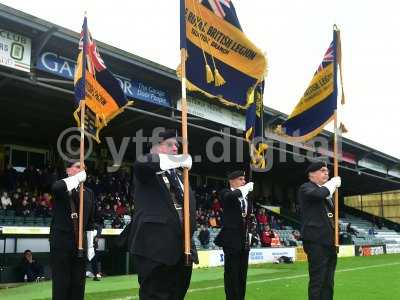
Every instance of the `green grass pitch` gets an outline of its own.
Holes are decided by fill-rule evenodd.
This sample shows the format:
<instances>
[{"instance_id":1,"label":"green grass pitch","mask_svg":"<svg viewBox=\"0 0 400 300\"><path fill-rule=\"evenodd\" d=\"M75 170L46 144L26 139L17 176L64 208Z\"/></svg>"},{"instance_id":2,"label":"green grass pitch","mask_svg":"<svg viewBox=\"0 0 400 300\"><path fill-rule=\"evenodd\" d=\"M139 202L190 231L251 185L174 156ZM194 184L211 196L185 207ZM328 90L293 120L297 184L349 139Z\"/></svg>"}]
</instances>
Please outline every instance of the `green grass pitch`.
<instances>
[{"instance_id":1,"label":"green grass pitch","mask_svg":"<svg viewBox=\"0 0 400 300\"><path fill-rule=\"evenodd\" d=\"M339 258L335 279L335 300L390 300L400 299L400 254L393 254L380 256ZM307 264L303 262L297 262L293 264L266 264L250 266L248 274L246 300L288 300L307 299L307 285L308 281ZM86 285L86 300L129 300L138 299L138 291L137 276L125 276L105 277L99 283L88 279ZM190 289L185 299L192 300L225 300L223 285L223 268L195 269L193 273ZM17 287L0 289L0 300L8 300L51 299L51 282L37 283L23 284Z\"/></svg>"}]
</instances>

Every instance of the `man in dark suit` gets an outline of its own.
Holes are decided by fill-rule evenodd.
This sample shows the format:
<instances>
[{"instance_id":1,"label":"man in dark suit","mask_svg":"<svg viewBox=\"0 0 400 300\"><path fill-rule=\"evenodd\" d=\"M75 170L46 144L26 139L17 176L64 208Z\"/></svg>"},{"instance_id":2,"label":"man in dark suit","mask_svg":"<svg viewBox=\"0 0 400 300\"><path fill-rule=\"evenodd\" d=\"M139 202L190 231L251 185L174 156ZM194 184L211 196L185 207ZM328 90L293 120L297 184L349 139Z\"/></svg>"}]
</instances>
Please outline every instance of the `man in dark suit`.
<instances>
[{"instance_id":1,"label":"man in dark suit","mask_svg":"<svg viewBox=\"0 0 400 300\"><path fill-rule=\"evenodd\" d=\"M218 246L223 247L224 255L224 280L226 300L241 300L245 299L247 272L248 267L249 245L249 231L247 219L251 213L251 204L247 196L253 189L253 182L246 183L244 171L235 171L227 175L230 187L220 191L223 213L223 225L221 230L214 242Z\"/></svg>"},{"instance_id":2,"label":"man in dark suit","mask_svg":"<svg viewBox=\"0 0 400 300\"><path fill-rule=\"evenodd\" d=\"M52 300L84 300L86 256L89 260L94 256L93 241L94 219L94 195L92 191L84 186L83 224L84 236L84 242L86 255L78 251L79 197L79 185L86 180L86 172L80 169L80 163L76 162L70 164L66 170L68 177L57 181L52 185L52 190L54 198L53 205L53 216L50 229L50 263L52 271Z\"/></svg>"},{"instance_id":3,"label":"man in dark suit","mask_svg":"<svg viewBox=\"0 0 400 300\"><path fill-rule=\"evenodd\" d=\"M337 255L334 240L334 220L333 215L334 209L332 200L332 196L335 191L341 184L341 177L334 177L329 180L329 171L325 162L315 162L310 164L306 171L309 181L300 186L298 197L301 209L302 220L301 229L301 234L303 242L303 246L308 258L309 274L309 281L308 294L310 300L333 300L334 276L337 259Z\"/></svg>"},{"instance_id":4,"label":"man in dark suit","mask_svg":"<svg viewBox=\"0 0 400 300\"><path fill-rule=\"evenodd\" d=\"M139 294L141 300L153 299L168 300L180 300L184 298L190 283L192 268L192 263L189 267L184 263L183 220L183 181L176 168L182 167L190 169L193 161L189 155L178 155L178 144L175 130L165 130L159 134L157 143L153 143L150 153L138 158L134 165L135 205L135 212L129 238L130 252L134 254L134 259L138 275L138 280L140 285ZM194 195L190 190L190 214L191 234L193 235L196 227L195 212L196 207ZM192 247L192 255L193 261L197 261L197 255Z\"/></svg>"}]
</instances>

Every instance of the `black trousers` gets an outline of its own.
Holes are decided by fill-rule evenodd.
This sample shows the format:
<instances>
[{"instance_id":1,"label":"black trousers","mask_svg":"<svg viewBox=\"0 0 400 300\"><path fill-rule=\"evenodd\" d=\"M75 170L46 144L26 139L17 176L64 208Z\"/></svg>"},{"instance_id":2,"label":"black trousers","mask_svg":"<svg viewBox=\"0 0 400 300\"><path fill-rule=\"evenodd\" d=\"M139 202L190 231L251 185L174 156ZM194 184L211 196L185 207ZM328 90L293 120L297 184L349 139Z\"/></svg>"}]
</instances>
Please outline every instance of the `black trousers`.
<instances>
[{"instance_id":1,"label":"black trousers","mask_svg":"<svg viewBox=\"0 0 400 300\"><path fill-rule=\"evenodd\" d=\"M52 272L52 300L84 300L85 284L86 257L82 258L77 258L73 251L69 252L66 252L58 250L50 250L50 264Z\"/></svg>"},{"instance_id":2,"label":"black trousers","mask_svg":"<svg viewBox=\"0 0 400 300\"><path fill-rule=\"evenodd\" d=\"M224 255L224 283L226 298L226 300L245 300L246 286L248 264L249 250L239 250L223 247Z\"/></svg>"},{"instance_id":3,"label":"black trousers","mask_svg":"<svg viewBox=\"0 0 400 300\"><path fill-rule=\"evenodd\" d=\"M335 246L327 246L304 241L303 246L308 258L309 276L309 283L308 290L309 300L332 300L334 292L334 278L337 261L337 255Z\"/></svg>"},{"instance_id":4,"label":"black trousers","mask_svg":"<svg viewBox=\"0 0 400 300\"><path fill-rule=\"evenodd\" d=\"M95 276L100 273L99 270L99 255L100 255L99 251L96 250L95 253L95 255L90 262L92 268L92 272L94 276Z\"/></svg>"},{"instance_id":5,"label":"black trousers","mask_svg":"<svg viewBox=\"0 0 400 300\"><path fill-rule=\"evenodd\" d=\"M136 255L134 258L134 263L138 273L138 281L140 286L139 291L139 296L140 300L183 300L189 287L192 271L192 266L185 266L183 255L177 264L170 266L159 263L145 257Z\"/></svg>"}]
</instances>

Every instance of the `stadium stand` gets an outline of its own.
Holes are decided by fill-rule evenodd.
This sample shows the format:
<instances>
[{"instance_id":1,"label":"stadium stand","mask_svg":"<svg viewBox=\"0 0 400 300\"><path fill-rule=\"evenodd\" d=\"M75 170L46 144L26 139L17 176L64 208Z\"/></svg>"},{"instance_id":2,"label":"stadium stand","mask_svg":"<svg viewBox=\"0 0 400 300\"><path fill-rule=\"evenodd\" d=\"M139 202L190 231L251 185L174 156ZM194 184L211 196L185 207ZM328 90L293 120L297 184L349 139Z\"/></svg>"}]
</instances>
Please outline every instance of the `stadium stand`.
<instances>
[{"instance_id":1,"label":"stadium stand","mask_svg":"<svg viewBox=\"0 0 400 300\"><path fill-rule=\"evenodd\" d=\"M381 245L391 243L400 243L400 233L390 229L383 227L380 229L374 229L375 225L371 222L359 218L351 215L347 215L346 218L342 218L339 220L341 233L349 233L346 230L348 224L351 223L351 227L355 229L358 232L355 234L351 234L352 242L355 246L370 245ZM373 227L373 235L371 230Z\"/></svg>"}]
</instances>

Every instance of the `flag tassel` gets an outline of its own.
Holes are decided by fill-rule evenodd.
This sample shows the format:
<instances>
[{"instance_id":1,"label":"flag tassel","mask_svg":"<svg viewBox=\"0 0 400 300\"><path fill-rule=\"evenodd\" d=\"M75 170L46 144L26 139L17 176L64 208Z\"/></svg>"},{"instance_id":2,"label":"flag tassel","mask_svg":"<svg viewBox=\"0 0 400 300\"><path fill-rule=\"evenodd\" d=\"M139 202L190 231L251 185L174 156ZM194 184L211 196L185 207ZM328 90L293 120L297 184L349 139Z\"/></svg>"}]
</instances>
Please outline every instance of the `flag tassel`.
<instances>
[{"instance_id":1,"label":"flag tassel","mask_svg":"<svg viewBox=\"0 0 400 300\"><path fill-rule=\"evenodd\" d=\"M205 65L206 71L206 77L207 83L210 83L214 81L214 78L213 73L210 66L207 64Z\"/></svg>"},{"instance_id":2,"label":"flag tassel","mask_svg":"<svg viewBox=\"0 0 400 300\"><path fill-rule=\"evenodd\" d=\"M216 67L214 73L216 74L214 75L215 81L215 86L222 86L226 82L222 76L219 72L217 68Z\"/></svg>"}]
</instances>

